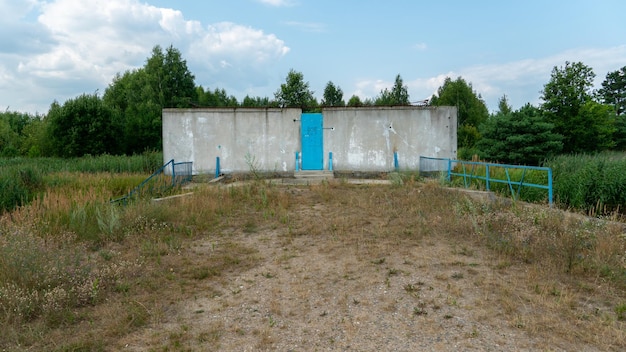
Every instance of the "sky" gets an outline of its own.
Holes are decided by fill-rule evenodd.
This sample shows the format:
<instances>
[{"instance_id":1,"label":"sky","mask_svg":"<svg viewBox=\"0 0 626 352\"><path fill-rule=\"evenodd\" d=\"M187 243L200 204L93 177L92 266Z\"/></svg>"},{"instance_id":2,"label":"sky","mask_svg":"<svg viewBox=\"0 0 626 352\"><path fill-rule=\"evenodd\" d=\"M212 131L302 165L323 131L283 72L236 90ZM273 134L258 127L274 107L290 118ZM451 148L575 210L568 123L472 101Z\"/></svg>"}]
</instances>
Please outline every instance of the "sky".
<instances>
[{"instance_id":1,"label":"sky","mask_svg":"<svg viewBox=\"0 0 626 352\"><path fill-rule=\"evenodd\" d=\"M246 95L272 98L291 69L301 72L319 101L328 81L342 88L346 102L352 95L374 99L384 88L392 88L396 75L400 74L414 103L430 98L448 77L465 79L484 100L490 112L496 111L499 100L504 94L515 110L527 103L541 105L541 92L554 67L563 67L566 62L582 62L596 73L595 87L599 88L607 73L626 67L626 0L528 0L524 1L478 0L474 1L358 0L0 0L0 106L0 110L45 114L54 100L60 103L83 94L103 94L117 73L142 67L156 44L166 49L171 45L181 52L197 84L210 89L221 88L241 101Z\"/></svg>"}]
</instances>

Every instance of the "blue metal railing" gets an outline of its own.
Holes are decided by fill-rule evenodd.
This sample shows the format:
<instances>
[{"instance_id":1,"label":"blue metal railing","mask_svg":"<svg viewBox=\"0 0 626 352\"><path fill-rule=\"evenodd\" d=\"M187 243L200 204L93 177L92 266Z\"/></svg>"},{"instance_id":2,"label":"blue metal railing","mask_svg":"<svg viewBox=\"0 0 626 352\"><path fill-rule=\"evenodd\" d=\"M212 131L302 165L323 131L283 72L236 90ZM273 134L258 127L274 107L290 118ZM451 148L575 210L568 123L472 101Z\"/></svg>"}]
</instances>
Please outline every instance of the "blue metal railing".
<instances>
[{"instance_id":1,"label":"blue metal railing","mask_svg":"<svg viewBox=\"0 0 626 352\"><path fill-rule=\"evenodd\" d=\"M298 172L299 170L299 162L300 156L299 158L299 153L297 150L295 153L295 171Z\"/></svg>"},{"instance_id":2,"label":"blue metal railing","mask_svg":"<svg viewBox=\"0 0 626 352\"><path fill-rule=\"evenodd\" d=\"M490 191L493 183L506 184L514 199L519 199L521 188L526 187L544 189L548 191L548 200L551 207L553 204L553 180L552 169L547 167L529 166L490 163L439 158L435 158L420 156L420 173L425 172L435 172L433 171L445 172L447 181L451 182L453 176L458 177L462 177L465 188L469 188L471 184L472 180L480 180L485 182L485 190ZM547 185L524 181L528 170L546 172L547 180ZM523 170L519 180L512 180L509 170L513 169ZM495 169L504 169L505 173L506 179L496 177L491 173Z\"/></svg>"},{"instance_id":3,"label":"blue metal railing","mask_svg":"<svg viewBox=\"0 0 626 352\"><path fill-rule=\"evenodd\" d=\"M394 157L394 169L395 171L399 171L399 163L397 150L396 152L395 150L393 155Z\"/></svg>"},{"instance_id":4,"label":"blue metal railing","mask_svg":"<svg viewBox=\"0 0 626 352\"><path fill-rule=\"evenodd\" d=\"M192 162L183 162L175 163L173 159L161 167L150 176L143 181L136 187L131 190L128 194L120 198L111 200L111 203L118 203L127 204L129 199L140 194L153 194L166 191L175 187L184 185L192 180ZM171 165L171 181L163 180L155 187L152 184L149 188L148 184L155 182L155 179L165 174L165 170ZM144 192L147 187L148 191Z\"/></svg>"},{"instance_id":5,"label":"blue metal railing","mask_svg":"<svg viewBox=\"0 0 626 352\"><path fill-rule=\"evenodd\" d=\"M328 170L331 171L333 171L333 154L334 153L330 152L329 153Z\"/></svg>"}]
</instances>

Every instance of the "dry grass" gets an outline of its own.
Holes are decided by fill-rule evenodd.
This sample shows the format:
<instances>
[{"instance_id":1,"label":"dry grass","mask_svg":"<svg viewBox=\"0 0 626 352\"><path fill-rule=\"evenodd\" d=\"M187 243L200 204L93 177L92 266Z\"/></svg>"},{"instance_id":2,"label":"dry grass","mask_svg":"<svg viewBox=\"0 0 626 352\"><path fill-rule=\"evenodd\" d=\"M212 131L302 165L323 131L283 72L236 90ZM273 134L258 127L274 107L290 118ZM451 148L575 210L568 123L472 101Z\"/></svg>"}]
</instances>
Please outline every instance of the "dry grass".
<instances>
[{"instance_id":1,"label":"dry grass","mask_svg":"<svg viewBox=\"0 0 626 352\"><path fill-rule=\"evenodd\" d=\"M140 202L126 208L107 207L107 192L88 188L69 197L62 186L42 200L3 217L0 239L0 324L0 348L8 350L247 350L384 349L407 350L423 349L568 350L620 350L626 346L626 243L622 225L570 216L543 207L478 200L433 184L410 181L392 186L352 185L339 181L307 186L278 186L257 181L234 187L203 185L193 195L158 203Z\"/></svg>"}]
</instances>

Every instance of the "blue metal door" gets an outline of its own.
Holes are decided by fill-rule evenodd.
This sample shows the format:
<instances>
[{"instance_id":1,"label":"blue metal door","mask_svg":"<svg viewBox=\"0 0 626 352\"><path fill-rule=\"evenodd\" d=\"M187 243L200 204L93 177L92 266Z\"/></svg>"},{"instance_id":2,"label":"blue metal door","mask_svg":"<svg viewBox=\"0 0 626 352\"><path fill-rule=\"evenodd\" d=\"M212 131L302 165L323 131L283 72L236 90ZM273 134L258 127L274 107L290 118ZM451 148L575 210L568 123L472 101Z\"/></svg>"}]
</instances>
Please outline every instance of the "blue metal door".
<instances>
[{"instance_id":1,"label":"blue metal door","mask_svg":"<svg viewBox=\"0 0 626 352\"><path fill-rule=\"evenodd\" d=\"M302 170L323 170L323 117L321 113L303 113L301 116L301 130L302 152Z\"/></svg>"}]
</instances>

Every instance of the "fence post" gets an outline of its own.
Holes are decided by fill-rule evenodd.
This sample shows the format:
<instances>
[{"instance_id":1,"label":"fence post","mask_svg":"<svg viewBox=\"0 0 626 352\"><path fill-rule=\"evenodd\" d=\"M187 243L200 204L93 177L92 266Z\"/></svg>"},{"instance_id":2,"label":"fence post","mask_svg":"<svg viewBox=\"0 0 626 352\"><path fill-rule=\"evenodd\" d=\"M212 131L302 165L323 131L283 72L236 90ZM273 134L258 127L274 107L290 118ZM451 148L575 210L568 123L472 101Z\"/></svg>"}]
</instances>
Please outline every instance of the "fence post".
<instances>
[{"instance_id":1,"label":"fence post","mask_svg":"<svg viewBox=\"0 0 626 352\"><path fill-rule=\"evenodd\" d=\"M394 151L394 167L395 171L398 171L399 169L399 164L397 151Z\"/></svg>"},{"instance_id":2,"label":"fence post","mask_svg":"<svg viewBox=\"0 0 626 352\"><path fill-rule=\"evenodd\" d=\"M329 171L333 171L333 153L331 152L329 152Z\"/></svg>"},{"instance_id":3,"label":"fence post","mask_svg":"<svg viewBox=\"0 0 626 352\"><path fill-rule=\"evenodd\" d=\"M447 181L450 182L451 182L451 170L452 160L450 159L448 159L448 164L447 177Z\"/></svg>"},{"instance_id":4,"label":"fence post","mask_svg":"<svg viewBox=\"0 0 626 352\"><path fill-rule=\"evenodd\" d=\"M172 168L172 186L173 188L176 184L176 173L174 159L171 160Z\"/></svg>"},{"instance_id":5,"label":"fence post","mask_svg":"<svg viewBox=\"0 0 626 352\"><path fill-rule=\"evenodd\" d=\"M552 169L550 168L548 168L548 183L549 201L549 206L552 207L553 205L553 190Z\"/></svg>"},{"instance_id":6,"label":"fence post","mask_svg":"<svg viewBox=\"0 0 626 352\"><path fill-rule=\"evenodd\" d=\"M297 150L295 153L295 171L298 172L299 170L299 153Z\"/></svg>"},{"instance_id":7,"label":"fence post","mask_svg":"<svg viewBox=\"0 0 626 352\"><path fill-rule=\"evenodd\" d=\"M490 176L489 164L486 164L486 190L489 191L490 191L490 183L489 174Z\"/></svg>"},{"instance_id":8,"label":"fence post","mask_svg":"<svg viewBox=\"0 0 626 352\"><path fill-rule=\"evenodd\" d=\"M216 165L215 174L215 178L218 178L220 175L220 156L216 157Z\"/></svg>"}]
</instances>

